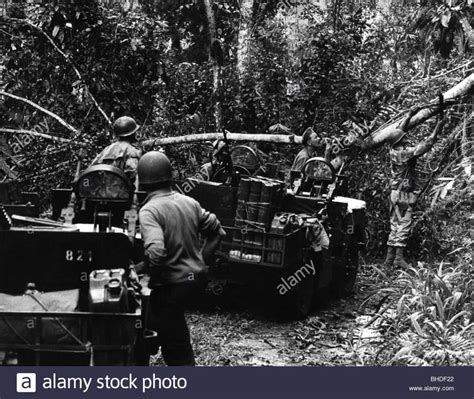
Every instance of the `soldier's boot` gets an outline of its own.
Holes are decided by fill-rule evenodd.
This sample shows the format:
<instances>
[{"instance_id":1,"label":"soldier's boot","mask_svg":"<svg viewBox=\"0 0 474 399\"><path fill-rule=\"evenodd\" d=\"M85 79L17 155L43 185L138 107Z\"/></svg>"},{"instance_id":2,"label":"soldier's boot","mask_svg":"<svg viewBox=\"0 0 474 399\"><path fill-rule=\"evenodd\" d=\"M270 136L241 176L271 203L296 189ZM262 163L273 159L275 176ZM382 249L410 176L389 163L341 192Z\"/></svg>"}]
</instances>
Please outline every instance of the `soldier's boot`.
<instances>
[{"instance_id":1,"label":"soldier's boot","mask_svg":"<svg viewBox=\"0 0 474 399\"><path fill-rule=\"evenodd\" d=\"M404 247L396 247L395 252L395 257L393 265L394 263L395 268L406 269L408 269L410 267L408 263L405 261L403 253L404 251Z\"/></svg>"},{"instance_id":2,"label":"soldier's boot","mask_svg":"<svg viewBox=\"0 0 474 399\"><path fill-rule=\"evenodd\" d=\"M391 270L392 268L395 257L395 247L391 246L387 246L387 253L386 258L384 262L384 266L386 269Z\"/></svg>"}]
</instances>

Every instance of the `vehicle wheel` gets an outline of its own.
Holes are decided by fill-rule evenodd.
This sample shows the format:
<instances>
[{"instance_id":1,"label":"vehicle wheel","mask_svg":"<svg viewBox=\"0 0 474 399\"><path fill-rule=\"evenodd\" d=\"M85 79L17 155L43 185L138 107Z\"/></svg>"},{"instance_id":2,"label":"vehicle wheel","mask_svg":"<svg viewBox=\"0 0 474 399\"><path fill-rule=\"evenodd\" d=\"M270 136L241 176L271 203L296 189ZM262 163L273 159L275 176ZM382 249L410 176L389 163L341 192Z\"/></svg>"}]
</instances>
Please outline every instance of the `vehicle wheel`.
<instances>
[{"instance_id":1,"label":"vehicle wheel","mask_svg":"<svg viewBox=\"0 0 474 399\"><path fill-rule=\"evenodd\" d=\"M281 305L280 309L282 317L289 319L294 319L298 320L303 319L307 316L312 308L315 282L314 275L306 275L299 283L282 295L280 295L281 299Z\"/></svg>"}]
</instances>

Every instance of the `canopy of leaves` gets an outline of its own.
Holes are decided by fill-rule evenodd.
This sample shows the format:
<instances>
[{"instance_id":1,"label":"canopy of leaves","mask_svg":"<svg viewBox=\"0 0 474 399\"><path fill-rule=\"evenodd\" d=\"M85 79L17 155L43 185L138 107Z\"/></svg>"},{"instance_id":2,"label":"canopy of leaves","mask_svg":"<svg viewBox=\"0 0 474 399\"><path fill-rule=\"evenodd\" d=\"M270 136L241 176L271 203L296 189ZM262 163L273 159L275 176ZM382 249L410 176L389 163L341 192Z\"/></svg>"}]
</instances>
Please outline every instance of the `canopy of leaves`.
<instances>
[{"instance_id":1,"label":"canopy of leaves","mask_svg":"<svg viewBox=\"0 0 474 399\"><path fill-rule=\"evenodd\" d=\"M356 7L349 2L336 9L322 10L308 2L294 8L282 8L272 1L252 1L249 21L244 21L241 2L234 0L212 2L216 25L216 37L222 44L222 83L216 92L213 88L213 63L206 16L202 1L193 0L167 1L141 1L141 7L127 11L120 7L106 8L96 1L70 0L10 9L9 18L0 19L1 83L3 90L28 99L55 113L79 130L79 134L73 136L55 121L26 104L10 99L0 100L0 127L31 130L73 139L68 145L12 134L8 139L15 155L9 161L28 187L46 192L50 187L67 185L73 177L77 161L87 164L111 139L108 124L93 102L92 96L111 119L126 114L133 116L144 127L140 130L144 138L215 131L215 103L221 103L224 127L230 131L264 132L271 126L280 123L298 134L309 126L330 138L343 134L354 122L366 133L394 119L400 112L427 102L462 79L472 68L469 29L472 24L472 7L463 1L449 6L428 1L423 7L406 4L384 13L369 7ZM388 229L386 199L388 187L388 160L385 150L356 157L349 167L351 194L370 200L369 254L381 254ZM193 173L209 154L208 146L200 144L195 146L181 145L166 149L181 175ZM461 150L459 138L457 144L440 141L435 150L420 167L423 176L427 179L449 144L452 157ZM284 164L289 164L297 149L266 146L272 158ZM447 130L452 129L463 120L472 104L462 104L452 109ZM432 234L433 226L426 221L412 245L414 250ZM431 122L411 133L414 140L421 140L433 126ZM245 26L247 31L244 53L239 51L238 40ZM80 79L74 71L72 65L80 72Z\"/></svg>"}]
</instances>

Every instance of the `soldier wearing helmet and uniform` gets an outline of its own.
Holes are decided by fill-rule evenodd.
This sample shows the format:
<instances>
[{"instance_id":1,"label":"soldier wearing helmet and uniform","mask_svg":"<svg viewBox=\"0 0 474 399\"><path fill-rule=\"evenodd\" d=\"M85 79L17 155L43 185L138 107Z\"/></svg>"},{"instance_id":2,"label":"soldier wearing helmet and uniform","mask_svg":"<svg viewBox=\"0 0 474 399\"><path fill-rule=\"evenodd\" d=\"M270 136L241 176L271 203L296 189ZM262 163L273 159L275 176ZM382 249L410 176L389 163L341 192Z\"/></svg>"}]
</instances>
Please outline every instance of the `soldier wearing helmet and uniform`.
<instances>
[{"instance_id":1,"label":"soldier wearing helmet and uniform","mask_svg":"<svg viewBox=\"0 0 474 399\"><path fill-rule=\"evenodd\" d=\"M148 193L139 213L139 217L146 258L145 263L150 275L149 285L151 289L150 305L157 322L158 335L165 363L170 366L195 365L194 356L184 312L196 293L203 287L206 265L211 259L221 239L225 234L217 217L201 208L196 200L172 190L172 169L169 159L161 152L153 151L145 154L138 163L138 176L140 188ZM201 250L199 238L200 233L207 238L204 246Z\"/></svg>"},{"instance_id":2,"label":"soldier wearing helmet and uniform","mask_svg":"<svg viewBox=\"0 0 474 399\"><path fill-rule=\"evenodd\" d=\"M136 122L132 117L124 116L117 119L114 123L113 128L114 134L118 141L113 143L104 149L93 161L90 165L103 164L108 164L122 169L129 178L132 183L136 183L137 170L138 162L141 156L141 151L132 144L136 142L136 133L140 126Z\"/></svg>"},{"instance_id":3,"label":"soldier wearing helmet and uniform","mask_svg":"<svg viewBox=\"0 0 474 399\"><path fill-rule=\"evenodd\" d=\"M213 149L210 162L206 163L200 167L200 173L202 180L207 181L211 180L216 172L224 163L226 154L225 155L226 146L225 140L219 139L213 142Z\"/></svg>"},{"instance_id":4,"label":"soldier wearing helmet and uniform","mask_svg":"<svg viewBox=\"0 0 474 399\"><path fill-rule=\"evenodd\" d=\"M424 141L415 145L410 145L406 135L411 117L418 111L413 109L404 121L399 125L397 139L392 143L390 151L391 171L390 189L391 187L390 200L390 234L387 243L387 256L385 262L385 266L390 269L393 266L400 268L407 268L408 266L403 254L411 230L413 217L413 210L420 192L417 179L416 166L418 158L430 150L434 144L441 129L444 124L443 119L439 119L433 133Z\"/></svg>"}]
</instances>

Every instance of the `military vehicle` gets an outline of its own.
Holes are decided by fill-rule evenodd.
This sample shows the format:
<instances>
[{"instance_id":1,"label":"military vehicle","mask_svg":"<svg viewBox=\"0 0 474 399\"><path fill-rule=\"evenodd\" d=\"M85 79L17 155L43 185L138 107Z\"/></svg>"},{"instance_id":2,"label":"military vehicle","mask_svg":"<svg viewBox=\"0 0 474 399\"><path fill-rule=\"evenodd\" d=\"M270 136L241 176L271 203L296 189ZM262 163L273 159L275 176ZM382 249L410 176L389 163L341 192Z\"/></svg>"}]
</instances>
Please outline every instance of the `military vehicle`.
<instances>
[{"instance_id":1,"label":"military vehicle","mask_svg":"<svg viewBox=\"0 0 474 399\"><path fill-rule=\"evenodd\" d=\"M359 250L365 245L365 202L345 196L345 176L342 172L343 168L337 173L331 163L322 158L315 157L308 160L301 172L295 171L290 172L290 187L276 177L282 177L275 165L262 165L255 150L247 146L237 146L229 150L227 161L216 171L210 181L202 181L198 176L176 184L176 189L198 200L204 208L216 214L221 221L227 234L222 243L214 263L210 268L210 278L224 284L232 280L255 285L271 294L277 294L277 308L294 319L306 316L314 303L331 295L338 297L349 295L353 289L358 271Z\"/></svg>"},{"instance_id":2,"label":"military vehicle","mask_svg":"<svg viewBox=\"0 0 474 399\"><path fill-rule=\"evenodd\" d=\"M0 211L0 362L26 364L81 364L110 365L145 364L157 345L157 334L148 327L148 291L139 285L129 266L143 260L143 248L137 228L137 211L145 193L135 193L133 186L121 170L107 165L97 165L87 169L79 175L71 189L55 189L52 194L52 220L40 219L18 208L4 206ZM295 319L306 316L315 300L333 293L337 296L346 295L353 289L357 273L359 247L364 243L365 207L364 202L341 196L344 176L337 174L331 164L320 158L309 159L301 173L292 173L290 187L276 177L280 176L275 165L263 165L250 147L237 145L229 153L228 160L208 182L193 178L175 183L175 189L196 198L203 207L217 214L227 233L209 270L210 279L219 284L228 281L237 281L257 285L276 295L279 303L274 305Z\"/></svg>"},{"instance_id":3,"label":"military vehicle","mask_svg":"<svg viewBox=\"0 0 474 399\"><path fill-rule=\"evenodd\" d=\"M0 207L0 340L0 363L30 365L114 365L147 364L146 338L156 338L156 334L145 330L146 301L129 266L133 263L135 226L137 217L133 186L121 169L99 165L86 170L79 176L72 189L53 190L53 215L56 221L15 214L18 209L6 206Z\"/></svg>"}]
</instances>

